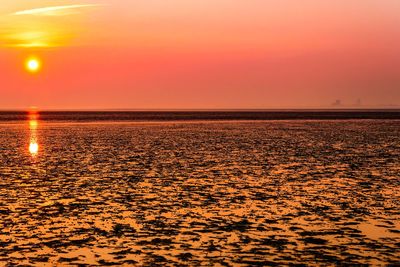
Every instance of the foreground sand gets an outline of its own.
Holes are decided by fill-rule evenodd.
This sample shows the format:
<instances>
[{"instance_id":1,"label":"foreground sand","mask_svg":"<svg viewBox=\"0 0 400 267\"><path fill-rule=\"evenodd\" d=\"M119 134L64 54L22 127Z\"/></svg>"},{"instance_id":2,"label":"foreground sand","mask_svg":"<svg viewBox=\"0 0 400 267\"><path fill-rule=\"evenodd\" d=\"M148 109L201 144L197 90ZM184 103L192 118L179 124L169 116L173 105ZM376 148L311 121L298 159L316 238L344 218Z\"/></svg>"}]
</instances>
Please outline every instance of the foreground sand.
<instances>
[{"instance_id":1,"label":"foreground sand","mask_svg":"<svg viewBox=\"0 0 400 267\"><path fill-rule=\"evenodd\" d=\"M243 266L295 264L315 265L354 264L358 263L381 265L400 261L400 121L312 121L137 123L3 123L0 128L0 264L12 266L19 264L39 266L68 265L118 265ZM39 151L29 151L28 147L33 138L38 145Z\"/></svg>"}]
</instances>

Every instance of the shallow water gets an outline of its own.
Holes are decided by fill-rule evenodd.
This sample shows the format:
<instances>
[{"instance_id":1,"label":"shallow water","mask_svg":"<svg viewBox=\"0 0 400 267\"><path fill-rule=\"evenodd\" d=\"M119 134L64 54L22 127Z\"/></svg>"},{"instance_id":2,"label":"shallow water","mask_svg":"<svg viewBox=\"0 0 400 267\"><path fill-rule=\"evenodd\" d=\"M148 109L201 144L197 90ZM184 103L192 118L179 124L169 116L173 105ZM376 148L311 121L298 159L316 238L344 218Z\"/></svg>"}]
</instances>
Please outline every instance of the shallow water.
<instances>
[{"instance_id":1,"label":"shallow water","mask_svg":"<svg viewBox=\"0 0 400 267\"><path fill-rule=\"evenodd\" d=\"M315 265L357 263L381 265L400 261L400 121L393 120L335 121L183 122L144 123L134 122L63 123L42 122L32 117L28 122L0 122L0 266L21 264L41 266L89 264L88 265L184 265L239 266L298 264Z\"/></svg>"}]
</instances>

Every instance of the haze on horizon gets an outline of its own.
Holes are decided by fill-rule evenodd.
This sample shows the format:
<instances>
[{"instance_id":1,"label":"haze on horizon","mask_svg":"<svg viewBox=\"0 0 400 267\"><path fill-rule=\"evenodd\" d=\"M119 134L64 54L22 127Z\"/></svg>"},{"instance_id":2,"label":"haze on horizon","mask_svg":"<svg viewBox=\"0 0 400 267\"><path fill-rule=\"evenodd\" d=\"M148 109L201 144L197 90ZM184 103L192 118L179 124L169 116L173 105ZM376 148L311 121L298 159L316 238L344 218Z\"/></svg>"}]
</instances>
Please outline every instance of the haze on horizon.
<instances>
[{"instance_id":1,"label":"haze on horizon","mask_svg":"<svg viewBox=\"0 0 400 267\"><path fill-rule=\"evenodd\" d=\"M119 0L115 1L95 0L16 0L3 2L0 7L0 109L21 109L36 106L41 109L161 109L277 108L368 107L400 107L400 0L344 0L332 1L310 0L259 0L239 1L217 0L153 0L139 1ZM23 64L30 57L38 57L43 65L37 73L28 73Z\"/></svg>"}]
</instances>

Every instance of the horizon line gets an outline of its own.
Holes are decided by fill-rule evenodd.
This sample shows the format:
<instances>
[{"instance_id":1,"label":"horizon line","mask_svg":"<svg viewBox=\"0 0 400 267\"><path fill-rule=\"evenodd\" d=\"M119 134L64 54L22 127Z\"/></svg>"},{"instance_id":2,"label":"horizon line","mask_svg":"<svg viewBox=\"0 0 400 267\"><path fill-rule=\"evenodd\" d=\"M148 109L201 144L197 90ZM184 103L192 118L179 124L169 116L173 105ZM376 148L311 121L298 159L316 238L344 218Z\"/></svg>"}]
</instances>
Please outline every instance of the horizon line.
<instances>
[{"instance_id":1,"label":"horizon line","mask_svg":"<svg viewBox=\"0 0 400 267\"><path fill-rule=\"evenodd\" d=\"M395 107L372 107L358 108L354 107L348 108L343 107L343 108L300 108L214 108L178 109L126 109L124 108L120 109L116 108L94 109L41 109L36 108L16 109L0 109L0 112L27 112L31 111L42 112L298 112L317 111L336 112L334 111L343 112L383 112L400 112L400 105Z\"/></svg>"}]
</instances>

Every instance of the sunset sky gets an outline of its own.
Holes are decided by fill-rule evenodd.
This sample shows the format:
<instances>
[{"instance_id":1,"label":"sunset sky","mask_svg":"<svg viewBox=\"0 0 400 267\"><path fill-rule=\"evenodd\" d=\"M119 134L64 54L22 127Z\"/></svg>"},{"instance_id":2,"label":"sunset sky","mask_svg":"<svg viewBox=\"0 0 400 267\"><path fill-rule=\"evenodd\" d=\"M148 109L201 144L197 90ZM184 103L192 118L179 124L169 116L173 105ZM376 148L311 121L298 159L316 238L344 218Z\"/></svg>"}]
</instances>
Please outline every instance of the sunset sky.
<instances>
[{"instance_id":1,"label":"sunset sky","mask_svg":"<svg viewBox=\"0 0 400 267\"><path fill-rule=\"evenodd\" d=\"M313 108L330 107L338 100L338 106L385 107L400 105L400 0L300 0L117 0L113 1L99 0L74 1L70 0L0 0L0 109L24 109L35 106L41 109L158 109L275 108ZM28 58L37 58L43 66L36 72L29 72L25 66Z\"/></svg>"}]
</instances>

